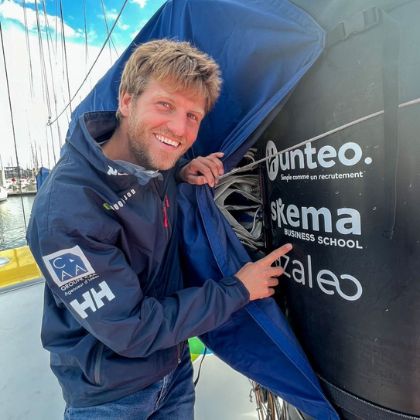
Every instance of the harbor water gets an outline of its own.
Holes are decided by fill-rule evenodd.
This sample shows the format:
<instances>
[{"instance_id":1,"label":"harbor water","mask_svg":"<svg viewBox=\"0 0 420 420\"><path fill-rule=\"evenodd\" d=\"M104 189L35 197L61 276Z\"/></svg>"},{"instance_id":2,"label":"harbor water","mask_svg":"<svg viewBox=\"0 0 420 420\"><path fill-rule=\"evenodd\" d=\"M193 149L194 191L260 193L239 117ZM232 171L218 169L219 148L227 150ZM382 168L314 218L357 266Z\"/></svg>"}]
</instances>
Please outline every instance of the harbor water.
<instances>
[{"instance_id":1,"label":"harbor water","mask_svg":"<svg viewBox=\"0 0 420 420\"><path fill-rule=\"evenodd\" d=\"M0 202L0 250L8 249L26 245L26 240L25 238L27 225L29 221L30 214L35 197L35 195L26 195L22 196L9 196L6 201Z\"/></svg>"}]
</instances>

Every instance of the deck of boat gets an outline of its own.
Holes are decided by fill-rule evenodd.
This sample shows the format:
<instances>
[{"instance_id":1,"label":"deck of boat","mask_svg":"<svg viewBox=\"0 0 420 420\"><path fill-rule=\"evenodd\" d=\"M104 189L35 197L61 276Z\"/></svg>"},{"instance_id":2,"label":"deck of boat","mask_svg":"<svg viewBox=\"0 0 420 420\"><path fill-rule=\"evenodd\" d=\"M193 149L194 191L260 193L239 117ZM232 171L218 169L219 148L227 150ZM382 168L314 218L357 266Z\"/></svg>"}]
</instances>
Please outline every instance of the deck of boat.
<instances>
[{"instance_id":1,"label":"deck of boat","mask_svg":"<svg viewBox=\"0 0 420 420\"><path fill-rule=\"evenodd\" d=\"M64 410L64 405L59 385L49 368L49 354L40 345L40 330L43 300L43 279L39 280L22 286L17 289L0 289L0 419L5 420L57 420L61 418ZM196 420L234 420L257 419L256 404L249 399L251 385L247 379L230 368L213 355L209 355L205 358L197 387ZM194 362L194 368L197 370L201 357Z\"/></svg>"}]
</instances>

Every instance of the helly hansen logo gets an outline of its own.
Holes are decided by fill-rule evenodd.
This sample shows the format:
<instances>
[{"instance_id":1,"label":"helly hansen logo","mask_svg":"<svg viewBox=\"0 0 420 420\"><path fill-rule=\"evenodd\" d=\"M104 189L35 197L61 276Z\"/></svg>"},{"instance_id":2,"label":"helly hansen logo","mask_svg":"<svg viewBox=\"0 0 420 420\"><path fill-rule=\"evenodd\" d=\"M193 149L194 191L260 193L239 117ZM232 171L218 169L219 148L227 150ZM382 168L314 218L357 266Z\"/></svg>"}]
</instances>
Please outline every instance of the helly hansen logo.
<instances>
[{"instance_id":1,"label":"helly hansen logo","mask_svg":"<svg viewBox=\"0 0 420 420\"><path fill-rule=\"evenodd\" d=\"M44 262L54 282L60 287L68 283L79 279L91 274L95 273L91 265L82 251L79 246L74 246L76 247L61 250L43 257Z\"/></svg>"},{"instance_id":2,"label":"helly hansen logo","mask_svg":"<svg viewBox=\"0 0 420 420\"><path fill-rule=\"evenodd\" d=\"M79 300L75 299L70 302L70 304L80 317L84 319L88 317L87 309L95 313L97 309L99 309L105 305L104 301L105 299L109 302L113 300L115 296L105 281L103 281L98 285L99 289L92 288L86 292L82 295L83 300Z\"/></svg>"},{"instance_id":3,"label":"helly hansen logo","mask_svg":"<svg viewBox=\"0 0 420 420\"><path fill-rule=\"evenodd\" d=\"M118 172L118 170L110 166L108 166L108 167L107 175L116 176L120 176L127 175L129 174L125 173Z\"/></svg>"}]
</instances>

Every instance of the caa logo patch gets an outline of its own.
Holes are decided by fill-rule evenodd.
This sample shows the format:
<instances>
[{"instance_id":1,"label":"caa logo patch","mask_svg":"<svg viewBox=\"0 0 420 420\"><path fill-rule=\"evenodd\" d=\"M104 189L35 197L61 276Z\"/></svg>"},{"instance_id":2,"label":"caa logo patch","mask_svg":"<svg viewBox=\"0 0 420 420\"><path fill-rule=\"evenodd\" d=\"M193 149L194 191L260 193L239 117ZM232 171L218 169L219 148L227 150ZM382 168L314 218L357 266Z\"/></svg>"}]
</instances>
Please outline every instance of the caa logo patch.
<instances>
[{"instance_id":1,"label":"caa logo patch","mask_svg":"<svg viewBox=\"0 0 420 420\"><path fill-rule=\"evenodd\" d=\"M91 265L82 251L79 246L74 246L73 248L65 249L56 252L42 257L44 262L54 282L60 287L70 282L95 273Z\"/></svg>"}]
</instances>

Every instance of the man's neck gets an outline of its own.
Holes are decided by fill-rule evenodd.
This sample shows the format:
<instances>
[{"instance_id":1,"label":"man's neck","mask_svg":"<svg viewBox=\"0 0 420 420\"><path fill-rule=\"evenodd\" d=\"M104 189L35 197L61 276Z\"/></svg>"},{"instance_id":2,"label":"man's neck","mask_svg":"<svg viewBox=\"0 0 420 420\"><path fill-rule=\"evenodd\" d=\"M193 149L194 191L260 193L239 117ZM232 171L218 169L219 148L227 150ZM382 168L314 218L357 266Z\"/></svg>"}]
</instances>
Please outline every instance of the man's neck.
<instances>
[{"instance_id":1,"label":"man's neck","mask_svg":"<svg viewBox=\"0 0 420 420\"><path fill-rule=\"evenodd\" d=\"M102 150L104 154L108 159L113 160L119 160L130 161L128 154L127 139L125 139L119 126L118 126L108 141L102 145Z\"/></svg>"}]
</instances>

